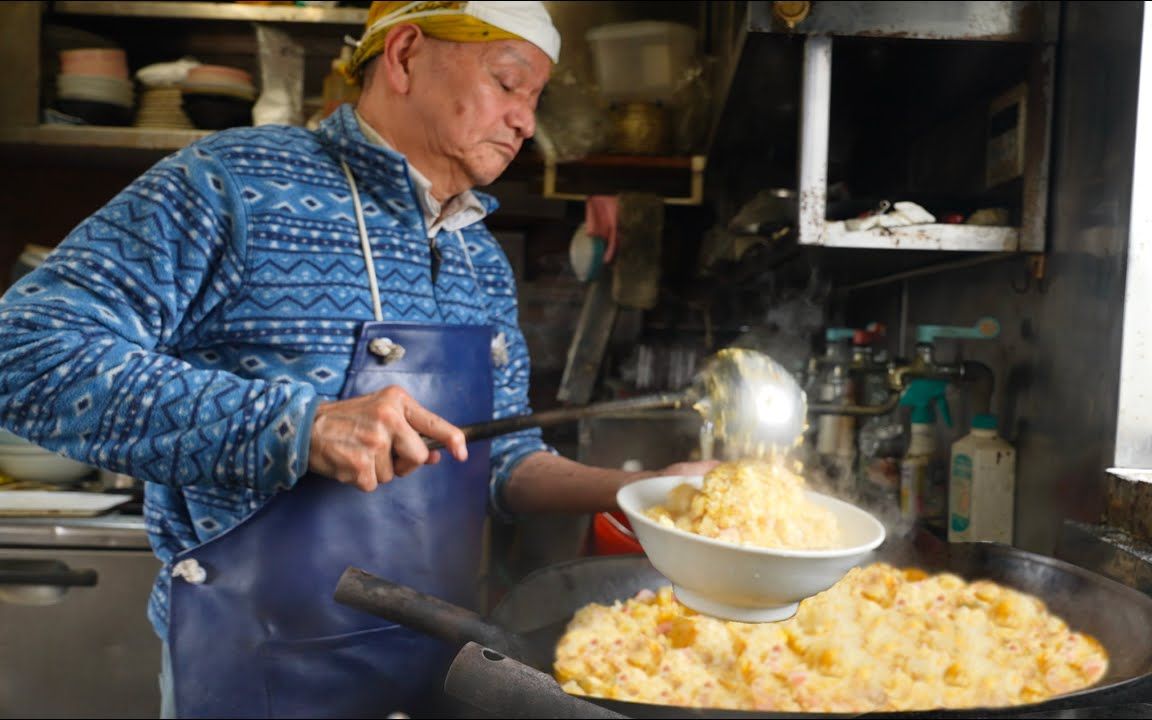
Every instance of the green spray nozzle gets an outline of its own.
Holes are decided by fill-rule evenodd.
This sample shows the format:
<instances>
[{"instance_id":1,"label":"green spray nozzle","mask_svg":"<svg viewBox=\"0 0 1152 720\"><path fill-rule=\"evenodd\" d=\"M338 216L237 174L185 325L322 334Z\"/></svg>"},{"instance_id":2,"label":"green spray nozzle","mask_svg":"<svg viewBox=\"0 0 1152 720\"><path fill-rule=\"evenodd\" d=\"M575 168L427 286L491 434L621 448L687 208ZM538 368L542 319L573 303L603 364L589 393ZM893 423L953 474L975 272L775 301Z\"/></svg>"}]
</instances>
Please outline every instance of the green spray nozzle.
<instances>
[{"instance_id":1,"label":"green spray nozzle","mask_svg":"<svg viewBox=\"0 0 1152 720\"><path fill-rule=\"evenodd\" d=\"M909 406L913 408L911 419L912 423L931 423L935 421L935 411L933 405L937 406L947 426L952 427L952 421L946 397L947 381L931 379L915 379L909 385L900 399L900 405Z\"/></svg>"},{"instance_id":2,"label":"green spray nozzle","mask_svg":"<svg viewBox=\"0 0 1152 720\"><path fill-rule=\"evenodd\" d=\"M829 343L838 342L852 339L855 332L853 328L831 327L825 329L825 341Z\"/></svg>"},{"instance_id":3,"label":"green spray nozzle","mask_svg":"<svg viewBox=\"0 0 1152 720\"><path fill-rule=\"evenodd\" d=\"M917 330L917 342L931 344L940 338L979 339L989 339L997 337L1000 332L1000 323L995 318L989 317L979 318L974 326L967 327L959 326L931 325L920 325Z\"/></svg>"}]
</instances>

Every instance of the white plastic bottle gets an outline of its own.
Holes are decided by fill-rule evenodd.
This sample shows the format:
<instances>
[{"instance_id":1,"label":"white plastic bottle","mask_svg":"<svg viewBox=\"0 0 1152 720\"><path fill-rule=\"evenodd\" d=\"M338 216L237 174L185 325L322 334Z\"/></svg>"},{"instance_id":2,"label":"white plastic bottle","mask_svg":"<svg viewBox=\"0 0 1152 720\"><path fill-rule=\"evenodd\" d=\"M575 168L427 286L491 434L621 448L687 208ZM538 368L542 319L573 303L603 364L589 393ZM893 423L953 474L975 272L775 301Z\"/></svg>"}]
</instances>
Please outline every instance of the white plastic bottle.
<instances>
[{"instance_id":1,"label":"white plastic bottle","mask_svg":"<svg viewBox=\"0 0 1152 720\"><path fill-rule=\"evenodd\" d=\"M950 464L948 538L950 542L987 541L1012 544L1014 531L1014 512L1016 452L1012 445L997 435L997 421L995 415L978 415L973 418L971 433L953 443Z\"/></svg>"},{"instance_id":2,"label":"white plastic bottle","mask_svg":"<svg viewBox=\"0 0 1152 720\"><path fill-rule=\"evenodd\" d=\"M935 419L928 408L918 409L913 414L910 430L910 441L900 467L900 500L901 516L908 520L925 519L925 504L933 458L936 450Z\"/></svg>"}]
</instances>

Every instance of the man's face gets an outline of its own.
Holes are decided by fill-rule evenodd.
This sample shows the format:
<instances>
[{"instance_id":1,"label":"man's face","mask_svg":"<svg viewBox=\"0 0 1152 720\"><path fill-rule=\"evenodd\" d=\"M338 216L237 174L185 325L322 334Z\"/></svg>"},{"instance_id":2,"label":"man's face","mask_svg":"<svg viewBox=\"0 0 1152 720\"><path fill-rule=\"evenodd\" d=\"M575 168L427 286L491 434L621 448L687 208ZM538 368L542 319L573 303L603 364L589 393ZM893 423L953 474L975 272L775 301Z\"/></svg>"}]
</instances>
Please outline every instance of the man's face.
<instances>
[{"instance_id":1,"label":"man's face","mask_svg":"<svg viewBox=\"0 0 1152 720\"><path fill-rule=\"evenodd\" d=\"M430 152L449 161L453 174L460 173L475 187L490 184L503 173L523 144L535 131L535 110L539 96L549 77L551 63L546 54L530 42L518 40L487 42L455 43L426 39L435 46L424 57L413 77L413 88L419 116L425 124Z\"/></svg>"}]
</instances>

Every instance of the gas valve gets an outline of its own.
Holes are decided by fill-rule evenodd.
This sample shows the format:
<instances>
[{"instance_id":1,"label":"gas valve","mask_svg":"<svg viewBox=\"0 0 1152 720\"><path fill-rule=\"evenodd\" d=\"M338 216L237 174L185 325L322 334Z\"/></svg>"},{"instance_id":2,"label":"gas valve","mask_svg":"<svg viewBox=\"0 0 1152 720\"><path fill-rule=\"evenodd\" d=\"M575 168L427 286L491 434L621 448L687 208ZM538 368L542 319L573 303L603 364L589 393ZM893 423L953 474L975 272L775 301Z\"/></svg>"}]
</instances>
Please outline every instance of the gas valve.
<instances>
[{"instance_id":1,"label":"gas valve","mask_svg":"<svg viewBox=\"0 0 1152 720\"><path fill-rule=\"evenodd\" d=\"M773 2L772 12L775 17L787 25L788 29L792 30L809 15L811 7L811 2Z\"/></svg>"}]
</instances>

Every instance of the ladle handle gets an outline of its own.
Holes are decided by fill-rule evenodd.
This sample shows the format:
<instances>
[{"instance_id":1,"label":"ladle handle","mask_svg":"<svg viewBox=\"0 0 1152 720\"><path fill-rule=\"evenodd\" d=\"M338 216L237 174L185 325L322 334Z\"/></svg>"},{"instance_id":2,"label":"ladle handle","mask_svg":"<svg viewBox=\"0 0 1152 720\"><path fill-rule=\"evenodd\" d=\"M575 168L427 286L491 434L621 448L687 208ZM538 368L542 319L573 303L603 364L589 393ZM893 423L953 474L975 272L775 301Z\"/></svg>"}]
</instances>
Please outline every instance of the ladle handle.
<instances>
[{"instance_id":1,"label":"ladle handle","mask_svg":"<svg viewBox=\"0 0 1152 720\"><path fill-rule=\"evenodd\" d=\"M694 399L693 391L684 392L664 393L620 400L609 401L577 407L563 408L461 426L467 441L486 439L533 427L545 427L567 422L611 413L682 407ZM425 438L428 449L439 449L445 446L439 441Z\"/></svg>"}]
</instances>

